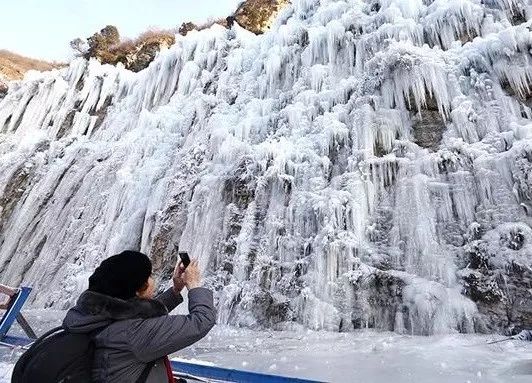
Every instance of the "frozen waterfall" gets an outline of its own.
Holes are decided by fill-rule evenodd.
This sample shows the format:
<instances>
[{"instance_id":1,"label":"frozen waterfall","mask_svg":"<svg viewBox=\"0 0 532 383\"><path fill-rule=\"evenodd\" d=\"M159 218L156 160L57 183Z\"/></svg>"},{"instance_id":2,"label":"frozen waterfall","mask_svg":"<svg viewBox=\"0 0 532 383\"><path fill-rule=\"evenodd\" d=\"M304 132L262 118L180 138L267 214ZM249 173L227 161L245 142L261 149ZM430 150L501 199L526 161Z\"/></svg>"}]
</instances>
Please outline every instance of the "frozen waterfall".
<instances>
[{"instance_id":1,"label":"frozen waterfall","mask_svg":"<svg viewBox=\"0 0 532 383\"><path fill-rule=\"evenodd\" d=\"M218 26L182 37L140 73L77 58L66 69L28 74L23 81L10 84L9 92L0 101L0 278L4 283L29 285L39 289L33 300L34 306L64 308L74 303L95 266L105 257L127 248L147 252L154 261L159 279L170 272L179 247L201 260L209 285L215 289L220 323L254 327L293 328L298 326L339 331L367 326L417 334L503 330L532 324L532 4L527 0L294 0L279 16L271 31L258 37L236 26L231 30Z\"/></svg>"}]
</instances>

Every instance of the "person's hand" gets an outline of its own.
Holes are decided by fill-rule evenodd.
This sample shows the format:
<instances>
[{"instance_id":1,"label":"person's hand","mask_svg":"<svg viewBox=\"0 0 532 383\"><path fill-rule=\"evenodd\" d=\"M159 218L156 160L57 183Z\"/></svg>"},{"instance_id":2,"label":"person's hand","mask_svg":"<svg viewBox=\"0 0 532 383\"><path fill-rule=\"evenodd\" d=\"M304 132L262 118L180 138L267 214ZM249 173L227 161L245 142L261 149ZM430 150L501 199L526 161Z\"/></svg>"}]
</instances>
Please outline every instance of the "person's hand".
<instances>
[{"instance_id":1,"label":"person's hand","mask_svg":"<svg viewBox=\"0 0 532 383\"><path fill-rule=\"evenodd\" d=\"M201 275L198 262L197 260L193 260L189 265L184 272L183 277L184 282L188 290L201 286Z\"/></svg>"},{"instance_id":2,"label":"person's hand","mask_svg":"<svg viewBox=\"0 0 532 383\"><path fill-rule=\"evenodd\" d=\"M179 260L175 267L172 278L173 282L173 288L174 292L178 294L182 291L185 286L185 282L183 278L184 271L185 269L183 263Z\"/></svg>"}]
</instances>

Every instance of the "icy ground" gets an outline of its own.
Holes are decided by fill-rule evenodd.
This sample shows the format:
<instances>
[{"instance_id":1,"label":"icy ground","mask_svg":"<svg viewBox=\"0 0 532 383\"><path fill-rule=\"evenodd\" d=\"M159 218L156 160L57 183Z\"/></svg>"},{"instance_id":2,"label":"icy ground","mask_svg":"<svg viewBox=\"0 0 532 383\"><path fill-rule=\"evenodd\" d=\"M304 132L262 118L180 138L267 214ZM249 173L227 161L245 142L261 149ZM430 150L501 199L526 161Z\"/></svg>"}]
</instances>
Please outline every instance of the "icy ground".
<instances>
[{"instance_id":1,"label":"icy ground","mask_svg":"<svg viewBox=\"0 0 532 383\"><path fill-rule=\"evenodd\" d=\"M433 336L429 337L401 335L395 333L361 330L349 333L320 332L304 330L298 331L254 331L221 326L216 326L208 337L193 346L174 355L179 358L199 360L212 363L219 366L333 382L398 383L414 382L419 383L477 383L532 382L532 343L513 341L489 345L485 342L503 338L496 335L466 335L462 334ZM38 334L59 323L65 312L48 310L31 310L26 314L31 323L39 321L44 324L36 327ZM12 366L19 352L0 347L0 383L8 382Z\"/></svg>"},{"instance_id":2,"label":"icy ground","mask_svg":"<svg viewBox=\"0 0 532 383\"><path fill-rule=\"evenodd\" d=\"M217 365L333 382L373 382L377 383L436 382L532 382L532 345L524 342L507 342L491 345L484 343L498 337L471 335L449 335L424 337L400 335L391 332L357 331L350 333L316 332L312 331L296 332L259 332L218 326L207 339L182 352L181 356L212 362Z\"/></svg>"}]
</instances>

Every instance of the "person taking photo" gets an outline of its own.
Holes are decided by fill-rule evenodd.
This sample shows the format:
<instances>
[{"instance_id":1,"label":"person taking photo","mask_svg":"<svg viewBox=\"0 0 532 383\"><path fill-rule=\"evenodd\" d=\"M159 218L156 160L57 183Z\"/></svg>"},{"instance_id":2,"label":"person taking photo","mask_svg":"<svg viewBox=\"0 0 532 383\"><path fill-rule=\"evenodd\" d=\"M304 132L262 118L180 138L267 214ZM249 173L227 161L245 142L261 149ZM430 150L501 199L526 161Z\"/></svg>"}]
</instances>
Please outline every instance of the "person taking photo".
<instances>
[{"instance_id":1,"label":"person taking photo","mask_svg":"<svg viewBox=\"0 0 532 383\"><path fill-rule=\"evenodd\" d=\"M90 277L88 290L82 293L75 306L68 311L63 323L64 328L71 333L91 334L95 348L92 367L92 378L94 382L144 382L151 383L174 382L168 355L195 343L206 335L215 324L216 313L214 308L212 291L203 287L198 262L194 260L185 268L181 262L176 265L173 275L173 286L155 298L155 283L152 277L152 263L145 254L134 251L125 251L103 261ZM181 291L187 287L189 315L169 315L171 311L183 301Z\"/></svg>"}]
</instances>

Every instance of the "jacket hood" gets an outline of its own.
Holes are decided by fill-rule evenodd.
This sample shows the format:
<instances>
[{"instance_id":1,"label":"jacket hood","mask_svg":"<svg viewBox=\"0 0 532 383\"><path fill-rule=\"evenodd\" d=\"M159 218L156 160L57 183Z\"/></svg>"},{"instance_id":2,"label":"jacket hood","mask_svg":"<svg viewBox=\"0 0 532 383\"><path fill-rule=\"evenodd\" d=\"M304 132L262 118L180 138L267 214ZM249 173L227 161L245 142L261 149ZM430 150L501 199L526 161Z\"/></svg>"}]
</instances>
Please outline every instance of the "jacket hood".
<instances>
[{"instance_id":1,"label":"jacket hood","mask_svg":"<svg viewBox=\"0 0 532 383\"><path fill-rule=\"evenodd\" d=\"M124 300L91 291L85 291L79 298L75 306L69 310L63 322L63 326L69 331L77 333L87 333L95 330L102 329L113 322L128 319L146 319L165 315L168 313L166 307L161 302L154 300L135 298L128 300Z\"/></svg>"}]
</instances>

